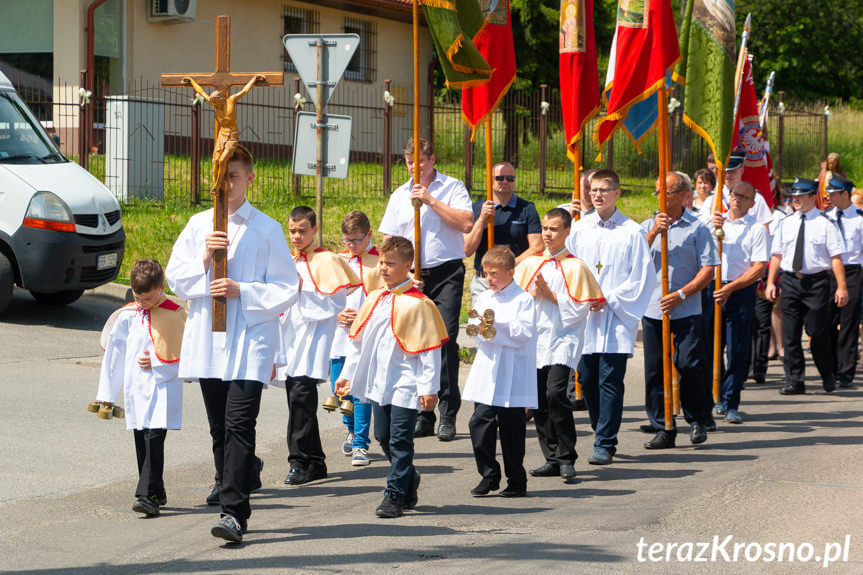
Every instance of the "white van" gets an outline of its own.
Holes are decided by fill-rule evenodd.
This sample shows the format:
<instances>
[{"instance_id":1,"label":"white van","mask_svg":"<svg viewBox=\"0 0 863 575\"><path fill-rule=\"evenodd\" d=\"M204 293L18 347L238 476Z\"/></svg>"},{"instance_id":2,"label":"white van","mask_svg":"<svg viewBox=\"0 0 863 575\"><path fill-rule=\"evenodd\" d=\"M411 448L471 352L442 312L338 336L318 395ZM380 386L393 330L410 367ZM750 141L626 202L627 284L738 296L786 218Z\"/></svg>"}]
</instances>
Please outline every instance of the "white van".
<instances>
[{"instance_id":1,"label":"white van","mask_svg":"<svg viewBox=\"0 0 863 575\"><path fill-rule=\"evenodd\" d=\"M117 277L124 253L125 235L121 222L120 205L108 189L82 167L64 157L58 148L16 93L10 81L0 72L0 314L7 308L11 300L14 284L26 289L41 303L58 305L68 304L79 298L84 290L109 282Z\"/></svg>"}]
</instances>

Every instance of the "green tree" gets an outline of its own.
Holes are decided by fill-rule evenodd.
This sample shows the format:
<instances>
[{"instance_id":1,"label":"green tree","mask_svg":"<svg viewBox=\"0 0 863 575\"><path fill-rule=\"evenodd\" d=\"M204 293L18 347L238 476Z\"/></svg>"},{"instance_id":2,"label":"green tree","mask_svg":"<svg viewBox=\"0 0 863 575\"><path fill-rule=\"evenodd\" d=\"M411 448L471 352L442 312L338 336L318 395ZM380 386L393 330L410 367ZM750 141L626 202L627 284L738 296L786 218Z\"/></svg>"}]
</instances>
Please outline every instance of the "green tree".
<instances>
[{"instance_id":1,"label":"green tree","mask_svg":"<svg viewBox=\"0 0 863 575\"><path fill-rule=\"evenodd\" d=\"M754 57L753 64L756 85L763 86L771 70L776 72L775 90L782 90L794 98L825 98L829 100L841 99L848 101L863 100L863 2L857 0L737 0L736 9L738 31L742 31L743 23L748 12L752 14L752 29L749 46Z\"/></svg>"}]
</instances>

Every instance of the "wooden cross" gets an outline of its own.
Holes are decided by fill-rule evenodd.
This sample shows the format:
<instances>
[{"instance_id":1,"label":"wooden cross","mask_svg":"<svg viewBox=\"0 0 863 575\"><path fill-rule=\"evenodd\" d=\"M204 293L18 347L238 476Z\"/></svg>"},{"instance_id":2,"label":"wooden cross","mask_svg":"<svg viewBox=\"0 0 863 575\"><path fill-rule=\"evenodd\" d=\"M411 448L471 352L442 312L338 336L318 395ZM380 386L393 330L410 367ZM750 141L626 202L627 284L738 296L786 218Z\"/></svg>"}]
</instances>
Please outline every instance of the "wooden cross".
<instances>
[{"instance_id":1,"label":"wooden cross","mask_svg":"<svg viewBox=\"0 0 863 575\"><path fill-rule=\"evenodd\" d=\"M284 74L280 72L258 73L235 73L230 71L230 16L218 16L216 42L216 68L214 72L191 74L169 73L161 74L161 85L168 87L190 87L189 79L193 80L201 87L210 87L220 91L227 98L231 86L251 86L250 83L257 78L256 85L265 86L281 86L284 81ZM214 230L227 232L227 180L223 176L213 182L214 196ZM213 332L224 332L226 328L226 297L213 298ZM227 274L227 257L226 250L216 250L213 261L213 279L224 279ZM214 137L214 145L218 156L219 142L225 140L224 132L220 133L221 125L217 114ZM235 143L238 142L239 129L237 128L227 138ZM218 159L214 157L214 173L217 173Z\"/></svg>"}]
</instances>

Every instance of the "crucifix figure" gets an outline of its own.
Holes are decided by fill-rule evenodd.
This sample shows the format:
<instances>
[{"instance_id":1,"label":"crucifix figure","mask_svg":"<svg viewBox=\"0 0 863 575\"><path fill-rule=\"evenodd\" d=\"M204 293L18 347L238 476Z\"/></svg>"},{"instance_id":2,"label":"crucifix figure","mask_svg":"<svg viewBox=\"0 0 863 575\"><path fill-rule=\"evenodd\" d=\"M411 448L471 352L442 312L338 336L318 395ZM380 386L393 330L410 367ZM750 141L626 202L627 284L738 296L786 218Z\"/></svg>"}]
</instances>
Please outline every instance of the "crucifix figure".
<instances>
[{"instance_id":1,"label":"crucifix figure","mask_svg":"<svg viewBox=\"0 0 863 575\"><path fill-rule=\"evenodd\" d=\"M213 106L216 117L214 138L215 142L213 158L213 179L211 192L214 196L214 231L227 231L227 184L224 175L234 149L239 142L239 130L236 113L236 102L250 91L254 85L267 86L283 86L284 76L282 72L256 73L234 73L230 71L230 17L219 15L217 24L216 45L216 68L214 72L194 74L166 73L161 75L161 85L168 87L191 87ZM226 297L213 298L213 332L224 332ZM213 280L227 277L227 255L225 250L218 250L213 257ZM231 86L244 86L237 94L230 95ZM215 90L207 96L202 87L211 87Z\"/></svg>"}]
</instances>

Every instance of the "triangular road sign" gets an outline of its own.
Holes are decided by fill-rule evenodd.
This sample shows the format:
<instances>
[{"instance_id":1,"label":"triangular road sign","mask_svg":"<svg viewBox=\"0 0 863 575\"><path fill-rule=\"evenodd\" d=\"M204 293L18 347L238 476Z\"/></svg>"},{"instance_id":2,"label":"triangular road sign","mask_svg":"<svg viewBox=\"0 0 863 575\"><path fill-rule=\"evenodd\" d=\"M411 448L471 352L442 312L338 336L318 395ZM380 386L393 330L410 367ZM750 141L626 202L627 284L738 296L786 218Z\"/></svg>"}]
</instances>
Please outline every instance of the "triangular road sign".
<instances>
[{"instance_id":1,"label":"triangular road sign","mask_svg":"<svg viewBox=\"0 0 863 575\"><path fill-rule=\"evenodd\" d=\"M323 84L323 99L322 106L326 106L336 86L341 79L348 65L360 42L360 37L356 34L293 34L284 36L283 42L300 77L307 89L313 103L317 106L317 49L319 41L323 44L320 80Z\"/></svg>"}]
</instances>

